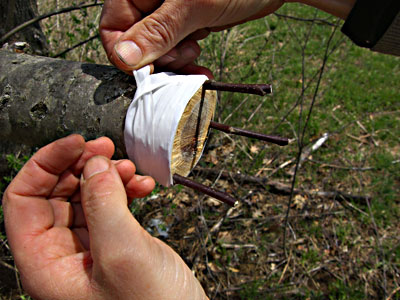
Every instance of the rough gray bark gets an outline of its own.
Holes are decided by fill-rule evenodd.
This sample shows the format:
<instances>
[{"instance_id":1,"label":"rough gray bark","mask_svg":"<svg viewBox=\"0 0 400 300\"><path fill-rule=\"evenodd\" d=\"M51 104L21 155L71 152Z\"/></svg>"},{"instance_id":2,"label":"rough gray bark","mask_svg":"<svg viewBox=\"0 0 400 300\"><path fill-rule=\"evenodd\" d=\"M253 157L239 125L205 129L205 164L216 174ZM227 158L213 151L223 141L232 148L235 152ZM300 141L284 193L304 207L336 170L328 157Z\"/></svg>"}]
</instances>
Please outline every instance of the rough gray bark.
<instances>
[{"instance_id":1,"label":"rough gray bark","mask_svg":"<svg viewBox=\"0 0 400 300\"><path fill-rule=\"evenodd\" d=\"M113 140L116 146L116 158L125 157L125 148L123 138L123 129L126 112L136 89L134 78L121 72L114 67L33 56L0 50L0 153L2 153L2 162L0 162L0 174L4 169L4 155L10 153L16 153L22 149L27 150L33 150L59 138L74 133L82 134L86 139L91 139L101 136L108 136Z\"/></svg>"},{"instance_id":2,"label":"rough gray bark","mask_svg":"<svg viewBox=\"0 0 400 300\"><path fill-rule=\"evenodd\" d=\"M37 14L37 7L36 0L0 0L0 37L24 22L34 18ZM16 42L28 42L33 53L40 55L47 55L48 51L48 46L46 40L39 23L29 26L8 39L7 42L11 43Z\"/></svg>"}]
</instances>

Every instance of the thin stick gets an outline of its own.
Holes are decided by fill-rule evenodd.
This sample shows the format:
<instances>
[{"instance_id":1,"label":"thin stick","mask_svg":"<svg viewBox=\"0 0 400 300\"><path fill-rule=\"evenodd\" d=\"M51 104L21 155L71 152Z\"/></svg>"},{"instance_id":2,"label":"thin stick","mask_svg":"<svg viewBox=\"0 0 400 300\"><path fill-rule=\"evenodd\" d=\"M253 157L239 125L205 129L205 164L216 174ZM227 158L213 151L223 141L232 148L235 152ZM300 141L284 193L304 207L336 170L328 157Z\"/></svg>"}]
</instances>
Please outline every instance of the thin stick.
<instances>
[{"instance_id":1,"label":"thin stick","mask_svg":"<svg viewBox=\"0 0 400 300\"><path fill-rule=\"evenodd\" d=\"M100 35L98 34L95 35L85 40L80 42L65 50L51 57L56 58L57 58L64 55L69 52L78 47L95 39L100 37Z\"/></svg>"},{"instance_id":2,"label":"thin stick","mask_svg":"<svg viewBox=\"0 0 400 300\"><path fill-rule=\"evenodd\" d=\"M208 80L203 84L203 88L207 90L228 91L233 92L249 94L253 94L257 95L264 96L267 94L271 94L272 92L272 86L268 84L241 84L225 83Z\"/></svg>"},{"instance_id":3,"label":"thin stick","mask_svg":"<svg viewBox=\"0 0 400 300\"><path fill-rule=\"evenodd\" d=\"M185 177L176 174L173 175L174 184L179 184L183 185L200 192L206 194L223 202L233 207L234 206L236 205L237 201L226 193L224 192L218 191L213 189L209 187L191 180Z\"/></svg>"},{"instance_id":4,"label":"thin stick","mask_svg":"<svg viewBox=\"0 0 400 300\"><path fill-rule=\"evenodd\" d=\"M0 39L0 43L4 42L10 37L21 30L41 20L52 16L55 15L66 13L71 11L97 6L101 6L104 4L102 3L97 3L97 0L96 2L88 4L83 4L76 6L72 6L56 10L55 11L38 16L19 25L7 33L3 35Z\"/></svg>"},{"instance_id":5,"label":"thin stick","mask_svg":"<svg viewBox=\"0 0 400 300\"><path fill-rule=\"evenodd\" d=\"M225 133L239 135L269 142L282 146L284 146L288 145L288 140L289 139L276 136L267 135L238 128L232 127L228 125L215 122L211 121L210 124L210 128L225 132Z\"/></svg>"}]
</instances>

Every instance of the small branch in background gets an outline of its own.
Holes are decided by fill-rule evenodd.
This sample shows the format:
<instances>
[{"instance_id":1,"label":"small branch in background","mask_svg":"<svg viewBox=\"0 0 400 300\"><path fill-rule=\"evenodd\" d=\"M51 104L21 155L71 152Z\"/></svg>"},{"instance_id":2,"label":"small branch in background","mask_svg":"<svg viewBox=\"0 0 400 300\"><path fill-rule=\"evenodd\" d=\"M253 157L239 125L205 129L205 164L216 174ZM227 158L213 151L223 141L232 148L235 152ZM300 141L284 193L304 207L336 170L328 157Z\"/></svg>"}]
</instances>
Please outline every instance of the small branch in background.
<instances>
[{"instance_id":1,"label":"small branch in background","mask_svg":"<svg viewBox=\"0 0 400 300\"><path fill-rule=\"evenodd\" d=\"M331 164L320 161L309 159L306 160L312 163L318 164L322 165L319 167L324 168L330 168L337 169L354 171L363 172L367 171L376 170L379 168L375 167L361 167L347 166L343 166ZM391 162L392 165L400 163L400 160L396 160Z\"/></svg>"},{"instance_id":2,"label":"small branch in background","mask_svg":"<svg viewBox=\"0 0 400 300\"><path fill-rule=\"evenodd\" d=\"M222 247L226 249L238 250L243 249L257 249L258 247L256 245L252 244L238 244L222 243L221 246Z\"/></svg>"},{"instance_id":3,"label":"small branch in background","mask_svg":"<svg viewBox=\"0 0 400 300\"><path fill-rule=\"evenodd\" d=\"M391 300L396 293L400 291L400 287L397 287L397 288L393 290L389 296L389 297L386 298L386 300Z\"/></svg>"},{"instance_id":4,"label":"small branch in background","mask_svg":"<svg viewBox=\"0 0 400 300\"><path fill-rule=\"evenodd\" d=\"M287 228L289 220L289 216L292 202L294 197L297 175L301 162L301 158L303 150L304 140L305 135L314 106L317 99L318 93L321 83L322 79L328 59L333 50L330 53L329 49L334 36L338 27L334 27L328 39L326 46L323 60L320 69L318 77L309 109L305 123L303 129L299 135L299 151L296 160L296 165L294 171L291 187L291 192L288 201L286 213L286 217L284 223L283 241L282 246L284 252L287 256L286 242L287 236ZM306 41L307 44L309 35Z\"/></svg>"},{"instance_id":5,"label":"small branch in background","mask_svg":"<svg viewBox=\"0 0 400 300\"><path fill-rule=\"evenodd\" d=\"M76 44L61 52L50 57L56 58L60 57L73 50L91 41L100 37L98 33L97 34L87 39Z\"/></svg>"},{"instance_id":6,"label":"small branch in background","mask_svg":"<svg viewBox=\"0 0 400 300\"><path fill-rule=\"evenodd\" d=\"M215 176L216 174L220 174L220 178L230 181L237 181L243 184L255 184L259 185L264 188L268 188L269 192L281 195L289 195L291 192L291 185L277 181L273 180L268 180L267 178L263 178L235 173L225 171L221 172L222 171L207 168L197 167L194 170L194 172L199 172L203 173L206 177ZM364 195L356 195L350 194L340 191L335 190L331 191L318 191L303 189L299 189L295 188L293 192L297 194L313 196L324 198L335 199L339 197L346 200L360 202L365 201L371 197Z\"/></svg>"},{"instance_id":7,"label":"small branch in background","mask_svg":"<svg viewBox=\"0 0 400 300\"><path fill-rule=\"evenodd\" d=\"M295 16L286 15L274 12L276 13L272 13L279 18L283 18L288 19L299 21L306 22L314 23L320 25L326 25L334 27L337 27L338 25L334 23L332 23L324 19L314 18L310 19L297 17Z\"/></svg>"},{"instance_id":8,"label":"small branch in background","mask_svg":"<svg viewBox=\"0 0 400 300\"><path fill-rule=\"evenodd\" d=\"M329 133L324 133L315 143L307 147L306 149L302 151L299 162L298 163L298 168L301 168L302 164L306 159L310 157L310 155L321 147L328 139L330 135ZM294 173L294 169L297 167L295 166L290 170L289 169L288 174L293 175Z\"/></svg>"},{"instance_id":9,"label":"small branch in background","mask_svg":"<svg viewBox=\"0 0 400 300\"><path fill-rule=\"evenodd\" d=\"M4 43L5 41L13 35L27 27L35 23L52 16L61 14L90 7L101 6L104 4L102 3L97 3L97 0L96 2L88 4L83 4L76 6L72 6L64 8L59 9L36 17L21 24L10 31L4 35L0 38L0 44Z\"/></svg>"}]
</instances>

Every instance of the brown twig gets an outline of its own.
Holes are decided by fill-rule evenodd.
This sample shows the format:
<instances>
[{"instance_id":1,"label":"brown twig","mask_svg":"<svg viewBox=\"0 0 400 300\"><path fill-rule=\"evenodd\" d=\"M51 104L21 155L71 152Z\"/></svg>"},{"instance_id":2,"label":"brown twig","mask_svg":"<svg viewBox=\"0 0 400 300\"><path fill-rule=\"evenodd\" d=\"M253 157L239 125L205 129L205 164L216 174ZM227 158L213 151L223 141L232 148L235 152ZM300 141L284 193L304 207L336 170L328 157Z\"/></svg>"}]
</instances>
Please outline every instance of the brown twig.
<instances>
[{"instance_id":1,"label":"brown twig","mask_svg":"<svg viewBox=\"0 0 400 300\"><path fill-rule=\"evenodd\" d=\"M266 177L258 177L230 172L225 171L221 172L213 169L208 168L204 168L197 166L194 170L194 172L202 172L207 177L214 176L218 173L220 173L220 177L226 180L231 181L236 181L241 182L244 184L256 184L264 188L268 188L271 193L282 195L287 195L291 193L291 185L278 181L274 180L270 180ZM338 200L339 198L351 201L360 202L358 203L364 202L368 199L371 199L371 197L367 195L359 195L349 194L345 192L339 190L325 191L317 191L302 189L294 188L294 194L306 195L318 197ZM364 212L361 213L365 214Z\"/></svg>"},{"instance_id":2,"label":"brown twig","mask_svg":"<svg viewBox=\"0 0 400 300\"><path fill-rule=\"evenodd\" d=\"M226 193L224 192L218 191L204 185L191 180L185 177L176 174L173 175L174 184L180 184L186 186L190 188L208 195L225 203L231 206L235 206L237 201Z\"/></svg>"},{"instance_id":3,"label":"brown twig","mask_svg":"<svg viewBox=\"0 0 400 300\"><path fill-rule=\"evenodd\" d=\"M335 27L339 26L336 24L323 19L313 18L308 19L306 18L301 18L294 16L287 15L276 13L272 13L276 16L280 18L290 19L298 21L309 22L315 23L319 25L326 25L334 27Z\"/></svg>"},{"instance_id":4,"label":"brown twig","mask_svg":"<svg viewBox=\"0 0 400 300\"><path fill-rule=\"evenodd\" d=\"M232 127L228 125L219 123L212 121L210 123L210 128L225 132L225 133L239 135L269 142L282 146L284 146L288 145L288 139L286 138L279 137L275 136L267 135L243 129Z\"/></svg>"},{"instance_id":5,"label":"brown twig","mask_svg":"<svg viewBox=\"0 0 400 300\"><path fill-rule=\"evenodd\" d=\"M101 6L104 4L102 3L98 3L96 0L94 3L88 4L83 4L76 6L72 6L64 8L59 9L49 13L44 14L40 16L38 16L19 25L10 31L3 35L0 39L0 43L4 42L13 35L25 28L43 19L56 15L65 13L76 10L97 6Z\"/></svg>"},{"instance_id":6,"label":"brown twig","mask_svg":"<svg viewBox=\"0 0 400 300\"><path fill-rule=\"evenodd\" d=\"M57 58L62 56L78 47L95 39L100 37L100 35L98 33L93 36L92 36L87 39L76 44L61 52L52 56L53 58Z\"/></svg>"},{"instance_id":7,"label":"brown twig","mask_svg":"<svg viewBox=\"0 0 400 300\"><path fill-rule=\"evenodd\" d=\"M225 83L208 80L203 84L203 88L207 90L227 91L240 93L251 94L257 95L264 96L267 94L271 94L272 92L272 86L268 84L241 84Z\"/></svg>"}]
</instances>

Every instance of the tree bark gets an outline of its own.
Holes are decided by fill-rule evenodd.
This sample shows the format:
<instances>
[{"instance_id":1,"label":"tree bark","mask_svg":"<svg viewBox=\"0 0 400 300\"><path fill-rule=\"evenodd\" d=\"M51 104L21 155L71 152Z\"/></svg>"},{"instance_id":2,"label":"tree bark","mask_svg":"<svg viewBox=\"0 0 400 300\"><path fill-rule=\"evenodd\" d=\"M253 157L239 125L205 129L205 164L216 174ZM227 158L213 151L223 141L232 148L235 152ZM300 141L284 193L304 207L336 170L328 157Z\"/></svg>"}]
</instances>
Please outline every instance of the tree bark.
<instances>
[{"instance_id":1,"label":"tree bark","mask_svg":"<svg viewBox=\"0 0 400 300\"><path fill-rule=\"evenodd\" d=\"M0 150L2 157L0 164L0 173L4 172L4 162L5 154L16 153L22 149L29 152L50 142L73 133L80 133L87 139L93 139L102 136L108 136L113 140L116 146L115 158L126 157L123 135L124 122L127 109L136 90L135 79L111 66L99 65L33 56L0 50Z\"/></svg>"},{"instance_id":2,"label":"tree bark","mask_svg":"<svg viewBox=\"0 0 400 300\"><path fill-rule=\"evenodd\" d=\"M0 0L0 37L24 22L34 18L37 14L37 7L36 0ZM35 23L14 35L7 40L8 43L19 42L27 42L30 46L32 52L39 55L48 55L48 46L46 40L39 23Z\"/></svg>"}]
</instances>

